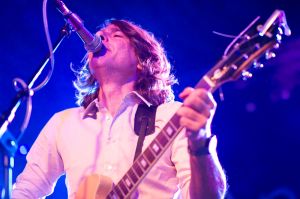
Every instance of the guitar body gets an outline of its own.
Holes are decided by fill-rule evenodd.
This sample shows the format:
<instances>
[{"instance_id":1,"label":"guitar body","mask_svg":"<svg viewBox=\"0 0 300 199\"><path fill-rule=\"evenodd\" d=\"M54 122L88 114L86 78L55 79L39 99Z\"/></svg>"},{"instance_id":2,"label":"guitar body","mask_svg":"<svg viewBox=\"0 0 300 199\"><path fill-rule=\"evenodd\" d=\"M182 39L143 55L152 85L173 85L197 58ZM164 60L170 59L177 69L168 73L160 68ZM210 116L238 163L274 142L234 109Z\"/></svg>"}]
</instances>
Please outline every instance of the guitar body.
<instances>
[{"instance_id":1,"label":"guitar body","mask_svg":"<svg viewBox=\"0 0 300 199\"><path fill-rule=\"evenodd\" d=\"M96 174L92 174L92 175L87 176L80 184L75 196L75 199L106 199L107 195L109 194L113 187L113 183L111 179L108 177Z\"/></svg>"}]
</instances>

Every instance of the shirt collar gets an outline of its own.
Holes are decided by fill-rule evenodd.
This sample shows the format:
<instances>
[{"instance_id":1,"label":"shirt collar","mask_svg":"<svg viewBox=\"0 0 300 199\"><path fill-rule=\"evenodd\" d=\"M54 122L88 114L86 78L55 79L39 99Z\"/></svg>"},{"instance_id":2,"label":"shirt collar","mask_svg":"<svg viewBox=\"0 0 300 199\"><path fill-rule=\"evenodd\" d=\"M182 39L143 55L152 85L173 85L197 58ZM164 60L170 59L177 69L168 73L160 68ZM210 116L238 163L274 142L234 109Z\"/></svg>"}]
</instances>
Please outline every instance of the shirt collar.
<instances>
[{"instance_id":1,"label":"shirt collar","mask_svg":"<svg viewBox=\"0 0 300 199\"><path fill-rule=\"evenodd\" d=\"M99 102L98 98L95 98L83 111L83 119L88 118L86 117L91 117L95 119L97 113L101 107L101 103ZM131 91L125 96L122 102L122 104L126 102L127 101L134 101L135 103L139 103L139 101L141 101L147 105L149 108L152 104L136 91Z\"/></svg>"}]
</instances>

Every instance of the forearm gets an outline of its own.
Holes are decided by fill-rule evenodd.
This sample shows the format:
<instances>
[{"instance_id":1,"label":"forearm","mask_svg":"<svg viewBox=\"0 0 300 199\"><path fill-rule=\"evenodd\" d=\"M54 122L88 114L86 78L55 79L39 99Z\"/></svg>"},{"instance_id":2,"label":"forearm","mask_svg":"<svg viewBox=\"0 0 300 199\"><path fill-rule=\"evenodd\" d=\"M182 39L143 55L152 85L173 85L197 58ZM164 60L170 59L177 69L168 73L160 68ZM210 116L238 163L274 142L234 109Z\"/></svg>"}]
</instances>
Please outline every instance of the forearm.
<instances>
[{"instance_id":1,"label":"forearm","mask_svg":"<svg viewBox=\"0 0 300 199\"><path fill-rule=\"evenodd\" d=\"M52 184L49 184L49 180L41 171L41 170L34 165L31 165L27 164L24 170L17 178L16 182L12 191L12 199L24 199L41 198L51 193L52 191Z\"/></svg>"},{"instance_id":2,"label":"forearm","mask_svg":"<svg viewBox=\"0 0 300 199\"><path fill-rule=\"evenodd\" d=\"M12 194L13 199L37 198L41 198L45 196L50 194L53 190L53 186L59 177L63 174L64 170L64 166L61 158L56 147L55 134L57 127L56 123L57 121L55 117L53 117L44 128L32 146L26 158L27 159L27 163L23 171L17 178Z\"/></svg>"},{"instance_id":3,"label":"forearm","mask_svg":"<svg viewBox=\"0 0 300 199\"><path fill-rule=\"evenodd\" d=\"M196 156L190 155L191 174L191 178L189 190L191 199L197 198L198 199L215 199L224 198L226 190L226 178L218 159L217 154L210 154L208 155Z\"/></svg>"}]
</instances>

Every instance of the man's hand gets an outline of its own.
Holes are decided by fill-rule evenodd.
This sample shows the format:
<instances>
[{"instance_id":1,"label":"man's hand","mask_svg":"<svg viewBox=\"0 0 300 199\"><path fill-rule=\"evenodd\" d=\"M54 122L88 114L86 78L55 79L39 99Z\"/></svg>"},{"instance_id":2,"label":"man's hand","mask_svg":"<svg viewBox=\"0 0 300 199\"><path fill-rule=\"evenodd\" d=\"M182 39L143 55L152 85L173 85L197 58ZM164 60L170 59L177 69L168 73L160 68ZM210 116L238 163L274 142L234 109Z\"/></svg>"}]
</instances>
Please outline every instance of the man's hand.
<instances>
[{"instance_id":1,"label":"man's hand","mask_svg":"<svg viewBox=\"0 0 300 199\"><path fill-rule=\"evenodd\" d=\"M210 128L213 116L216 109L216 103L211 93L203 89L194 89L188 87L179 95L183 100L183 106L176 112L180 117L180 125L186 128L186 134L188 138L188 146L190 151L199 151L199 149L203 148L202 141L211 136L211 132ZM191 199L198 198L224 198L226 190L226 178L219 161L216 153L210 153L210 155L190 155L191 177L189 193Z\"/></svg>"},{"instance_id":2,"label":"man's hand","mask_svg":"<svg viewBox=\"0 0 300 199\"><path fill-rule=\"evenodd\" d=\"M183 106L176 112L180 117L180 125L186 128L187 136L189 139L189 143L192 145L196 144L201 138L206 138L211 135L210 128L211 123L216 107L216 103L211 93L203 89L194 89L188 86L179 96L183 101Z\"/></svg>"}]
</instances>

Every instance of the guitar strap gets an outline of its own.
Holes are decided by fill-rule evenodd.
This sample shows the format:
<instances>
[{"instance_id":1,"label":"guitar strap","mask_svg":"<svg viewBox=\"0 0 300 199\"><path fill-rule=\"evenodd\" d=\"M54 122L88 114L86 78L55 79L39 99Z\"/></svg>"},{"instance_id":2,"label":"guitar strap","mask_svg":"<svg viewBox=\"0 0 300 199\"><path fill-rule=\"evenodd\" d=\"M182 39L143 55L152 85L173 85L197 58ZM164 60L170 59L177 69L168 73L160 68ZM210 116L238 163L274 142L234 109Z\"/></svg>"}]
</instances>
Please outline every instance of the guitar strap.
<instances>
[{"instance_id":1,"label":"guitar strap","mask_svg":"<svg viewBox=\"0 0 300 199\"><path fill-rule=\"evenodd\" d=\"M155 129L155 118L157 107L158 106L152 106L154 105L149 106L145 104L139 104L135 115L134 128L135 133L139 136L136 149L135 151L134 160L135 160L142 151L143 144L145 137L146 136L151 134L154 133Z\"/></svg>"}]
</instances>

